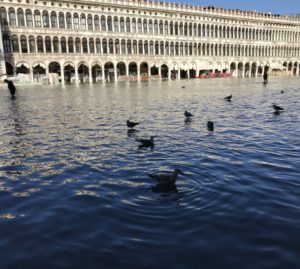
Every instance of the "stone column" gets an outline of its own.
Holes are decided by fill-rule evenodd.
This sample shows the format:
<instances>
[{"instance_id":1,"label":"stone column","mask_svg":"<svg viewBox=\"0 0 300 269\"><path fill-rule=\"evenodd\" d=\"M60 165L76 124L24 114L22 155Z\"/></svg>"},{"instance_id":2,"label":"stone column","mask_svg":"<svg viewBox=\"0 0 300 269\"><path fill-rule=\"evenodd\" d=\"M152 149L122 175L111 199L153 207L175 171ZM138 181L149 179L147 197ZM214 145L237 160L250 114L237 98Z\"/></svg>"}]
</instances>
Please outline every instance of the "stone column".
<instances>
[{"instance_id":1,"label":"stone column","mask_svg":"<svg viewBox=\"0 0 300 269\"><path fill-rule=\"evenodd\" d=\"M62 62L60 63L61 67L61 85L65 85L64 71L64 67Z\"/></svg>"},{"instance_id":2,"label":"stone column","mask_svg":"<svg viewBox=\"0 0 300 269\"><path fill-rule=\"evenodd\" d=\"M104 85L105 81L105 71L104 66L101 67L102 75L102 82Z\"/></svg>"},{"instance_id":3,"label":"stone column","mask_svg":"<svg viewBox=\"0 0 300 269\"><path fill-rule=\"evenodd\" d=\"M116 84L117 80L117 67L115 63L114 68L114 81Z\"/></svg>"},{"instance_id":4,"label":"stone column","mask_svg":"<svg viewBox=\"0 0 300 269\"><path fill-rule=\"evenodd\" d=\"M168 80L171 80L171 69L168 65Z\"/></svg>"},{"instance_id":5,"label":"stone column","mask_svg":"<svg viewBox=\"0 0 300 269\"><path fill-rule=\"evenodd\" d=\"M92 67L93 66L89 65L89 84L91 85L93 83L92 72Z\"/></svg>"},{"instance_id":6,"label":"stone column","mask_svg":"<svg viewBox=\"0 0 300 269\"><path fill-rule=\"evenodd\" d=\"M33 69L31 66L29 69L30 75L30 80L32 84L34 81L33 73Z\"/></svg>"},{"instance_id":7,"label":"stone column","mask_svg":"<svg viewBox=\"0 0 300 269\"><path fill-rule=\"evenodd\" d=\"M75 82L77 86L79 84L78 71L78 64L76 61L75 66Z\"/></svg>"},{"instance_id":8,"label":"stone column","mask_svg":"<svg viewBox=\"0 0 300 269\"><path fill-rule=\"evenodd\" d=\"M140 64L138 62L137 64L137 79L139 83L140 81L140 67L139 69Z\"/></svg>"}]
</instances>

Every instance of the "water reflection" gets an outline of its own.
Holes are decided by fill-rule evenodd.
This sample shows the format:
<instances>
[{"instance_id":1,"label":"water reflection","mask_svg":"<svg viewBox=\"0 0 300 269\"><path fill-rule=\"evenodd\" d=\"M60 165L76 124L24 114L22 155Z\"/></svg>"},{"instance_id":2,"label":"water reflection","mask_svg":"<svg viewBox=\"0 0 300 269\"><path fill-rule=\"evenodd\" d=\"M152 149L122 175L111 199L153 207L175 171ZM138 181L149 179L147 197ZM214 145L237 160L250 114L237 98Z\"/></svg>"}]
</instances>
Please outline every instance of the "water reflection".
<instances>
[{"instance_id":1,"label":"water reflection","mask_svg":"<svg viewBox=\"0 0 300 269\"><path fill-rule=\"evenodd\" d=\"M251 79L229 80L184 80L184 91L180 81L152 83L111 84L60 88L39 86L21 89L15 101L0 97L0 235L3 242L0 246L2 268L16 268L25 257L26 267L53 268L70 267L87 268L99 263L108 268L139 268L143 265L152 268L192 268L198 263L204 268L228 268L259 269L263 267L282 268L297 268L299 246L296 235L300 234L299 193L299 158L300 146L298 136L300 130L299 117L299 78L272 78L266 92L260 80ZM155 170L170 170L178 166L189 176L170 185L157 184L144 176ZM135 130L127 130L125 123L129 115L138 115L143 123ZM155 150L151 146L138 149L140 144L136 139L148 139L151 134L157 135ZM271 101L289 108L279 117L275 118L270 109ZM183 112L186 107L197 116L186 122ZM216 123L216 132L207 132L207 123L210 119ZM233 102L225 102L223 98L229 94L234 96ZM265 255L265 249L272 249L273 256ZM124 244L127 251L119 251ZM285 94L279 94L284 88Z\"/></svg>"}]
</instances>

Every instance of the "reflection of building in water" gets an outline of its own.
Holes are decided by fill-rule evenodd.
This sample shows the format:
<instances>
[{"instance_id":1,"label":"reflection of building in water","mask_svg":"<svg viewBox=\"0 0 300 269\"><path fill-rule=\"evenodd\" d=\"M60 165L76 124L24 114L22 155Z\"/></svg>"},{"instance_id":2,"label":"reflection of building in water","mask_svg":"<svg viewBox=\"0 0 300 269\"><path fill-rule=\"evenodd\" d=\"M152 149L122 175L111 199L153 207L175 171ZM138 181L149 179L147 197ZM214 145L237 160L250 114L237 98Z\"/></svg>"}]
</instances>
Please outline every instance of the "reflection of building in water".
<instances>
[{"instance_id":1,"label":"reflection of building in water","mask_svg":"<svg viewBox=\"0 0 300 269\"><path fill-rule=\"evenodd\" d=\"M5 53L6 71L9 75L16 75L29 82L60 83L94 83L103 81L194 78L198 76L231 74L236 77L254 77L263 74L265 68L276 70L277 74L299 75L300 47L300 16L284 16L246 11L194 6L172 3L157 2L146 0L114 0L62 1L10 0L0 4L0 14L2 29L3 48Z\"/></svg>"}]
</instances>

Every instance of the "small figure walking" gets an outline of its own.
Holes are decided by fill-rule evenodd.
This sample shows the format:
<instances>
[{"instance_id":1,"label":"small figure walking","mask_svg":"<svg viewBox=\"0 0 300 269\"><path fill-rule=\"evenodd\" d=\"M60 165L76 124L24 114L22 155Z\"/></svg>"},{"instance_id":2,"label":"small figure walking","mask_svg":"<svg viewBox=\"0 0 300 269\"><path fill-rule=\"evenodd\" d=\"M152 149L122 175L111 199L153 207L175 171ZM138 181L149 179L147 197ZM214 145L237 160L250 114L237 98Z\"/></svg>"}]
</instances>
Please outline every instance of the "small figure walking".
<instances>
[{"instance_id":1,"label":"small figure walking","mask_svg":"<svg viewBox=\"0 0 300 269\"><path fill-rule=\"evenodd\" d=\"M12 98L15 98L15 95L16 89L12 81L10 80L5 79L4 82L8 84L8 88L10 92Z\"/></svg>"},{"instance_id":2,"label":"small figure walking","mask_svg":"<svg viewBox=\"0 0 300 269\"><path fill-rule=\"evenodd\" d=\"M263 75L264 83L265 84L269 83L268 82L268 72L269 71L265 70Z\"/></svg>"}]
</instances>

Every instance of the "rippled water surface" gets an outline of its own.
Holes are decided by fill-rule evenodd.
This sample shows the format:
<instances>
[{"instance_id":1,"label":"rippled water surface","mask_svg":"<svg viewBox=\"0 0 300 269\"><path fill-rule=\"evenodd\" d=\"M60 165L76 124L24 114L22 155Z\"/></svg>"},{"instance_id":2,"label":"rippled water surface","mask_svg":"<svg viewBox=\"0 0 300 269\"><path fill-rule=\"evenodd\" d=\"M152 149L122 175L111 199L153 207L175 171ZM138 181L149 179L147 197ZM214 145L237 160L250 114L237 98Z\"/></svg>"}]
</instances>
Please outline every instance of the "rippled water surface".
<instances>
[{"instance_id":1,"label":"rippled water surface","mask_svg":"<svg viewBox=\"0 0 300 269\"><path fill-rule=\"evenodd\" d=\"M17 99L11 100L5 87L0 88L0 268L117 268L154 268L158 269L211 268L253 269L264 268L300 268L300 140L299 136L300 78L272 78L268 86L263 86L260 79L230 79L200 80L84 86L48 87L43 86L17 87ZM175 188L165 190L157 187L155 183L147 174L160 170L172 170L177 168L185 172L185 176L179 176ZM137 138L147 138L155 134L155 148L151 149L138 149ZM126 119L142 122L134 132L127 132ZM278 116L273 113L272 102L282 106L286 110ZM190 122L185 122L183 112L187 109L195 115ZM215 132L206 131L206 123L209 119L215 122ZM233 102L224 102L223 97L233 93Z\"/></svg>"}]
</instances>

